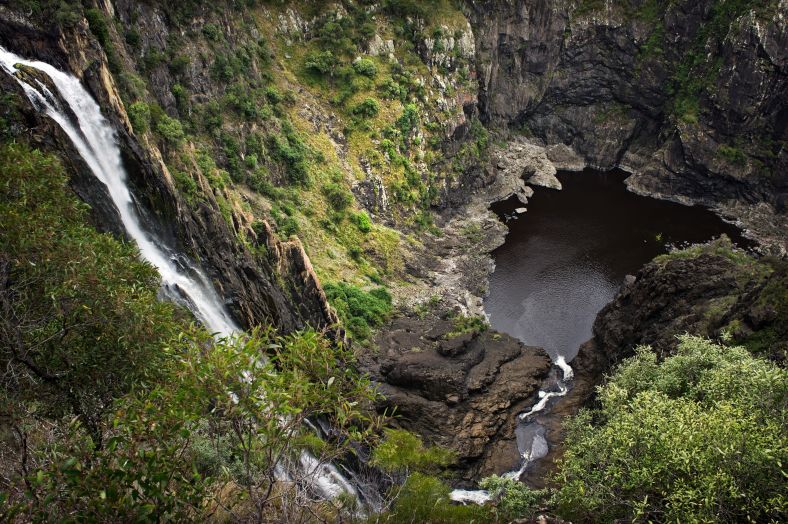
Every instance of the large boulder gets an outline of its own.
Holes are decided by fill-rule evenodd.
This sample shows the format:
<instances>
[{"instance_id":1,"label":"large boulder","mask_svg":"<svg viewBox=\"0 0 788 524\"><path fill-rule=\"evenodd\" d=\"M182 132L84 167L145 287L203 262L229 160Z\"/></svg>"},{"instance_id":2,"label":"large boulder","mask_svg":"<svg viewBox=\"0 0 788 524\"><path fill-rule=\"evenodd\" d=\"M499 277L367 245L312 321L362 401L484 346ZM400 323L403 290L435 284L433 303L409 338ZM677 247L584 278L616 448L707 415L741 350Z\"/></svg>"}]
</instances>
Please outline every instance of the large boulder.
<instances>
[{"instance_id":1,"label":"large boulder","mask_svg":"<svg viewBox=\"0 0 788 524\"><path fill-rule=\"evenodd\" d=\"M552 367L551 360L541 348L526 346L510 336L490 330L457 332L453 322L433 317L421 319L415 316L404 316L396 319L383 329L375 341L378 351L361 357L363 366L377 382L384 398L378 406L381 411L395 411L394 424L422 435L429 441L456 450L458 457L458 477L466 481L493 473L500 474L517 468L520 461L515 434L518 416L533 400Z\"/></svg>"}]
</instances>

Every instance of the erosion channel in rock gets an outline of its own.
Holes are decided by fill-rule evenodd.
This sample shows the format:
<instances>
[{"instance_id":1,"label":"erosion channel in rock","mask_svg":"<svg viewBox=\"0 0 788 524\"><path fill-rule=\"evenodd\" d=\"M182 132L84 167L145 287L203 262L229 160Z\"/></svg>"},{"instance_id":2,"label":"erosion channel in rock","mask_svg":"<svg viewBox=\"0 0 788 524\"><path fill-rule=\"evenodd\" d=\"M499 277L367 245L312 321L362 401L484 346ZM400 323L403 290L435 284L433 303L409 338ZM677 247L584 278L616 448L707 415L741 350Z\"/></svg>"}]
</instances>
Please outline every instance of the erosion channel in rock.
<instances>
[{"instance_id":1,"label":"erosion channel in rock","mask_svg":"<svg viewBox=\"0 0 788 524\"><path fill-rule=\"evenodd\" d=\"M656 256L668 251L671 247L707 241L724 233L742 248L753 246L735 226L726 222L709 210L640 196L627 191L624 181L627 175L620 171L603 172L586 170L558 173L563 190L539 189L530 200L526 211L516 198L497 203L492 208L510 229L504 244L494 251L495 268L484 305L493 328L516 337L526 345L544 347L556 365L534 405L520 416L516 435L523 462L520 470L511 472L509 476L523 478L523 473L547 454L550 448L547 411L572 388L573 369L568 365L577 354L579 347L592 336L592 325L597 314L613 297L627 277ZM472 501L478 498L478 492L472 497L455 497Z\"/></svg>"}]
</instances>

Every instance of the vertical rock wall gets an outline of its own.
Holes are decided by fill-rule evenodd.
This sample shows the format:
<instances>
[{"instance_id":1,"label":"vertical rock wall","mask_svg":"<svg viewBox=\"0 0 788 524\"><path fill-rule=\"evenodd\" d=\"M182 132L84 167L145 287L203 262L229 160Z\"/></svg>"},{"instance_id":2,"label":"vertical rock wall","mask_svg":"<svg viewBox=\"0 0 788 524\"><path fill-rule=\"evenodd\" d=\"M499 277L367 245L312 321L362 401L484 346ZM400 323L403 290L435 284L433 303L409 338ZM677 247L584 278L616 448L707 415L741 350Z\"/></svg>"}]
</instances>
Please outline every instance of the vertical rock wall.
<instances>
[{"instance_id":1,"label":"vertical rock wall","mask_svg":"<svg viewBox=\"0 0 788 524\"><path fill-rule=\"evenodd\" d=\"M565 143L583 156L588 165L603 168L622 166L635 174L628 183L641 192L715 205L730 201L765 202L780 210L788 189L788 94L788 5L785 1L756 2L735 16L725 11L731 3L706 0L667 3L653 1L599 2L557 0L471 0L466 3L476 39L480 110L486 122L495 127L506 127L549 144Z\"/></svg>"}]
</instances>

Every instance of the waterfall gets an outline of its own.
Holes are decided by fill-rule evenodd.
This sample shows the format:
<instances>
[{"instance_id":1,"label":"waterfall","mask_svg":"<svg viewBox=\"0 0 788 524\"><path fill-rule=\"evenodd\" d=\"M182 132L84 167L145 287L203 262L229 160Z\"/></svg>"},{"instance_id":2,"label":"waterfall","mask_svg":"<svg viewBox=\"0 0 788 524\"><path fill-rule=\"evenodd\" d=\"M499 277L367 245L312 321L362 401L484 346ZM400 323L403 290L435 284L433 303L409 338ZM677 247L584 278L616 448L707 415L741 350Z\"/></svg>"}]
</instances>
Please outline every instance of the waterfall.
<instances>
[{"instance_id":1,"label":"waterfall","mask_svg":"<svg viewBox=\"0 0 788 524\"><path fill-rule=\"evenodd\" d=\"M187 268L181 268L185 259L167 248L152 234L143 229L139 212L129 190L115 131L101 113L100 108L76 77L65 73L44 62L26 60L0 47L0 65L17 80L33 104L56 122L68 136L95 177L104 184L118 212L126 233L137 244L142 258L157 268L162 280L162 286L169 295L181 295L192 307L193 314L211 331L221 336L229 336L240 330L228 314L220 298L201 269L194 264L189 263ZM15 73L17 63L31 67L47 74L78 121L73 123L58 100L41 81L35 80L36 86L23 82Z\"/></svg>"},{"instance_id":2,"label":"waterfall","mask_svg":"<svg viewBox=\"0 0 788 524\"><path fill-rule=\"evenodd\" d=\"M105 186L118 212L126 233L137 245L142 258L157 268L162 280L162 288L168 297L186 305L206 328L219 337L231 337L241 332L240 328L231 318L218 294L200 267L183 255L166 246L153 232L144 230L140 213L129 189L115 130L101 113L100 107L77 78L43 62L27 60L0 47L0 67L16 79L34 106L55 121L67 135L96 178ZM333 464L322 463L306 451L301 451L299 460L302 476L308 479L312 487L326 499L332 499L344 492L359 497L359 492ZM56 97L43 82L33 78L34 86L16 75L18 64L34 68L47 74L61 97ZM75 123L62 106L60 100L64 100L76 119ZM289 477L282 468L277 468L284 479Z\"/></svg>"}]
</instances>

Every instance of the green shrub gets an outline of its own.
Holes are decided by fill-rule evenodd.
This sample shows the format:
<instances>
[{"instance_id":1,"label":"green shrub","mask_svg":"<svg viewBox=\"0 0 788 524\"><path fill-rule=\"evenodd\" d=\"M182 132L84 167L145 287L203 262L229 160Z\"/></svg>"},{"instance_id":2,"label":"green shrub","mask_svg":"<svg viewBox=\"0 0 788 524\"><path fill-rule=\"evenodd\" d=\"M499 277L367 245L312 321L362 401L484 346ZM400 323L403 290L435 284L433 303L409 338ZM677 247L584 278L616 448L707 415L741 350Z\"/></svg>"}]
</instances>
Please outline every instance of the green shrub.
<instances>
[{"instance_id":1,"label":"green shrub","mask_svg":"<svg viewBox=\"0 0 788 524\"><path fill-rule=\"evenodd\" d=\"M285 120L282 123L282 132L269 137L270 143L270 150L273 157L283 163L287 170L288 177L293 183L305 184L309 181L308 172L307 156L309 152L308 148L289 121Z\"/></svg>"},{"instance_id":2,"label":"green shrub","mask_svg":"<svg viewBox=\"0 0 788 524\"><path fill-rule=\"evenodd\" d=\"M438 478L420 473L414 473L409 476L401 488L393 490L394 502L391 510L379 516L377 521L395 524L430 523L441 524L479 524L496 521L494 510L488 506L480 506L472 504L467 506L454 504L450 499L451 488Z\"/></svg>"},{"instance_id":3,"label":"green shrub","mask_svg":"<svg viewBox=\"0 0 788 524\"><path fill-rule=\"evenodd\" d=\"M385 0L383 3L383 10L388 14L404 18L410 17L415 18L423 18L428 17L430 13L434 12L438 4L438 0Z\"/></svg>"},{"instance_id":4,"label":"green shrub","mask_svg":"<svg viewBox=\"0 0 788 524\"><path fill-rule=\"evenodd\" d=\"M149 129L151 120L151 111L149 106L145 102L139 101L131 104L128 110L128 115L133 128L136 133L144 133Z\"/></svg>"},{"instance_id":5,"label":"green shrub","mask_svg":"<svg viewBox=\"0 0 788 524\"><path fill-rule=\"evenodd\" d=\"M204 25L202 29L203 35L210 41L216 42L220 40L222 33L220 28L214 24L209 22Z\"/></svg>"},{"instance_id":6,"label":"green shrub","mask_svg":"<svg viewBox=\"0 0 788 524\"><path fill-rule=\"evenodd\" d=\"M145 55L143 59L143 65L145 71L150 72L154 70L166 62L167 56L162 52L156 49L149 49Z\"/></svg>"},{"instance_id":7,"label":"green shrub","mask_svg":"<svg viewBox=\"0 0 788 524\"><path fill-rule=\"evenodd\" d=\"M353 195L343 186L334 182L329 182L323 186L322 190L330 206L336 211L341 212L348 208L353 203Z\"/></svg>"},{"instance_id":8,"label":"green shrub","mask_svg":"<svg viewBox=\"0 0 788 524\"><path fill-rule=\"evenodd\" d=\"M392 305L392 298L388 291L382 287L366 291L347 283L342 282L325 284L324 290L329 300L340 316L345 326L353 336L361 340L365 340L371 335L371 329L382 325L391 313Z\"/></svg>"},{"instance_id":9,"label":"green shrub","mask_svg":"<svg viewBox=\"0 0 788 524\"><path fill-rule=\"evenodd\" d=\"M351 109L351 113L356 116L363 118L373 118L378 115L380 108L380 104L375 98L367 97Z\"/></svg>"},{"instance_id":10,"label":"green shrub","mask_svg":"<svg viewBox=\"0 0 788 524\"><path fill-rule=\"evenodd\" d=\"M487 491L496 502L496 506L499 512L499 518L503 517L504 522L523 518L534 519L543 505L547 500L548 490L533 490L520 481L507 477L493 475L483 479L479 484L480 488Z\"/></svg>"},{"instance_id":11,"label":"green shrub","mask_svg":"<svg viewBox=\"0 0 788 524\"><path fill-rule=\"evenodd\" d=\"M406 138L408 137L418 128L420 120L419 110L417 104L410 104L406 105L401 116L397 120L396 125L402 136Z\"/></svg>"},{"instance_id":12,"label":"green shrub","mask_svg":"<svg viewBox=\"0 0 788 524\"><path fill-rule=\"evenodd\" d=\"M280 234L285 238L295 235L297 235L300 229L299 225L295 218L290 216L285 216L280 219L277 223L277 229Z\"/></svg>"},{"instance_id":13,"label":"green shrub","mask_svg":"<svg viewBox=\"0 0 788 524\"><path fill-rule=\"evenodd\" d=\"M364 233L368 233L371 231L372 225L370 218L366 211L361 211L354 214L352 219L360 231Z\"/></svg>"},{"instance_id":14,"label":"green shrub","mask_svg":"<svg viewBox=\"0 0 788 524\"><path fill-rule=\"evenodd\" d=\"M267 99L271 104L275 105L280 103L284 100L284 96L281 94L277 88L273 86L266 87L265 95Z\"/></svg>"},{"instance_id":15,"label":"green shrub","mask_svg":"<svg viewBox=\"0 0 788 524\"><path fill-rule=\"evenodd\" d=\"M788 463L788 438L784 430L785 405L788 398L788 371L753 356L742 348L721 346L700 338L682 336L677 354L659 363L649 348L640 348L636 356L624 362L599 393L600 409L580 414L569 426L565 461L556 480L560 488L555 499L561 516L577 521L604 521L627 520L673 522L775 522L784 520L788 495L785 483L774 480L784 478L784 464Z\"/></svg>"},{"instance_id":16,"label":"green shrub","mask_svg":"<svg viewBox=\"0 0 788 524\"><path fill-rule=\"evenodd\" d=\"M219 103L215 100L211 100L211 101L202 106L202 117L201 119L204 129L210 133L221 129L223 122L223 112Z\"/></svg>"},{"instance_id":17,"label":"green shrub","mask_svg":"<svg viewBox=\"0 0 788 524\"><path fill-rule=\"evenodd\" d=\"M740 148L723 144L719 146L718 150L718 154L722 157L729 162L738 166L746 165L747 161L747 155Z\"/></svg>"},{"instance_id":18,"label":"green shrub","mask_svg":"<svg viewBox=\"0 0 788 524\"><path fill-rule=\"evenodd\" d=\"M380 106L377 100L368 97L351 109L351 113L355 116L367 119L376 117L380 110Z\"/></svg>"},{"instance_id":19,"label":"green shrub","mask_svg":"<svg viewBox=\"0 0 788 524\"><path fill-rule=\"evenodd\" d=\"M468 316L460 314L453 319L453 327L451 331L445 335L447 339L453 337L466 333L474 333L476 334L485 332L489 327L486 318L482 316Z\"/></svg>"},{"instance_id":20,"label":"green shrub","mask_svg":"<svg viewBox=\"0 0 788 524\"><path fill-rule=\"evenodd\" d=\"M78 3L74 3L62 1L58 3L58 7L54 14L54 21L58 26L68 28L73 28L82 20L81 7Z\"/></svg>"},{"instance_id":21,"label":"green shrub","mask_svg":"<svg viewBox=\"0 0 788 524\"><path fill-rule=\"evenodd\" d=\"M258 158L256 154L252 153L251 154L247 154L244 159L244 162L247 168L248 169L252 170L257 168L258 164Z\"/></svg>"},{"instance_id":22,"label":"green shrub","mask_svg":"<svg viewBox=\"0 0 788 524\"><path fill-rule=\"evenodd\" d=\"M377 67L374 61L370 59L364 58L359 58L353 62L353 68L356 73L363 76L370 78L374 78L377 73Z\"/></svg>"},{"instance_id":23,"label":"green shrub","mask_svg":"<svg viewBox=\"0 0 788 524\"><path fill-rule=\"evenodd\" d=\"M91 32L94 34L104 50L107 60L109 69L115 74L119 74L122 68L113 43L110 37L108 24L103 12L98 9L93 8L85 10L85 16L88 21ZM65 5L65 2L60 3Z\"/></svg>"},{"instance_id":24,"label":"green shrub","mask_svg":"<svg viewBox=\"0 0 788 524\"><path fill-rule=\"evenodd\" d=\"M176 119L172 118L165 114L162 114L158 120L156 126L156 130L168 146L175 146L180 144L185 138L185 133L181 122Z\"/></svg>"},{"instance_id":25,"label":"green shrub","mask_svg":"<svg viewBox=\"0 0 788 524\"><path fill-rule=\"evenodd\" d=\"M176 105L180 114L183 115L187 115L189 108L190 95L187 89L182 85L177 83L172 86L171 91L176 101Z\"/></svg>"},{"instance_id":26,"label":"green shrub","mask_svg":"<svg viewBox=\"0 0 788 524\"><path fill-rule=\"evenodd\" d=\"M372 464L388 472L395 473L418 472L435 472L455 462L456 456L451 450L437 446L426 447L418 436L410 432L403 430L387 429L385 433L385 438L374 450L372 456Z\"/></svg>"},{"instance_id":27,"label":"green shrub","mask_svg":"<svg viewBox=\"0 0 788 524\"><path fill-rule=\"evenodd\" d=\"M109 31L107 25L104 15L105 14L98 9L93 8L85 10L85 16L88 21L91 32L94 34L102 46L106 46L110 41Z\"/></svg>"},{"instance_id":28,"label":"green shrub","mask_svg":"<svg viewBox=\"0 0 788 524\"><path fill-rule=\"evenodd\" d=\"M125 40L128 45L134 50L139 50L141 42L141 38L139 32L135 28L131 28L126 31L125 36Z\"/></svg>"},{"instance_id":29,"label":"green shrub","mask_svg":"<svg viewBox=\"0 0 788 524\"><path fill-rule=\"evenodd\" d=\"M696 96L682 95L675 98L673 106L674 112L682 122L689 124L697 124L700 109L699 106L699 100Z\"/></svg>"},{"instance_id":30,"label":"green shrub","mask_svg":"<svg viewBox=\"0 0 788 524\"><path fill-rule=\"evenodd\" d=\"M172 174L179 189L184 195L188 201L192 201L197 194L198 187L196 181L187 173L177 170L172 170Z\"/></svg>"},{"instance_id":31,"label":"green shrub","mask_svg":"<svg viewBox=\"0 0 788 524\"><path fill-rule=\"evenodd\" d=\"M249 175L247 182L250 187L257 192L273 200L278 200L282 195L282 189L275 186L271 181L267 168L259 167Z\"/></svg>"},{"instance_id":32,"label":"green shrub","mask_svg":"<svg viewBox=\"0 0 788 524\"><path fill-rule=\"evenodd\" d=\"M391 100L399 100L404 102L407 98L408 93L407 89L389 77L379 86L378 90L383 98Z\"/></svg>"},{"instance_id":33,"label":"green shrub","mask_svg":"<svg viewBox=\"0 0 788 524\"><path fill-rule=\"evenodd\" d=\"M179 54L172 59L169 63L169 69L172 74L176 76L184 75L187 71L191 61L188 55L184 54Z\"/></svg>"},{"instance_id":34,"label":"green shrub","mask_svg":"<svg viewBox=\"0 0 788 524\"><path fill-rule=\"evenodd\" d=\"M331 51L325 50L327 51L312 51L307 54L305 58L304 66L307 71L317 75L323 76L328 75L333 77L340 63Z\"/></svg>"}]
</instances>

